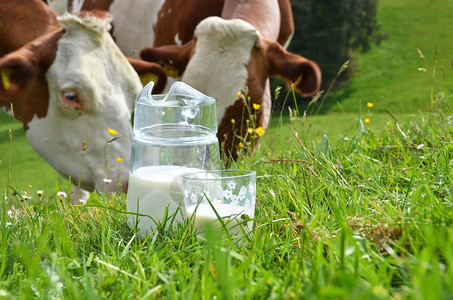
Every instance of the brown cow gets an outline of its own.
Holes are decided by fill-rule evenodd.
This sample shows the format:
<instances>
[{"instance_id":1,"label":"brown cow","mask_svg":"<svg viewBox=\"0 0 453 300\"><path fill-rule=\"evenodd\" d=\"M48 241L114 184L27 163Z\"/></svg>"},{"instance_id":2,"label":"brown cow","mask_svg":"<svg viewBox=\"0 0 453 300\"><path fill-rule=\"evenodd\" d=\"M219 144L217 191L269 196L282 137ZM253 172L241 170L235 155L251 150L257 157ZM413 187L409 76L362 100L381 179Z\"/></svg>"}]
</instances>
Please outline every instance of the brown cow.
<instances>
[{"instance_id":1,"label":"brown cow","mask_svg":"<svg viewBox=\"0 0 453 300\"><path fill-rule=\"evenodd\" d=\"M1 0L0 5L0 70L0 107L10 108L13 104L15 116L23 122L26 136L35 151L65 177L70 176L76 186L81 175L81 188L90 191L94 189L103 190L106 183L112 180L107 189L116 192L119 183L124 190L127 186L132 129L130 120L133 101L142 87L139 77L114 42L109 34L111 20L105 13L95 12L64 16L59 18L40 0ZM118 172L113 168L107 171L104 163L106 142L109 135L108 128L116 129L120 140L109 145L108 154L114 159L122 157L124 162L120 168L118 182L117 178ZM138 60L138 66L163 72L160 67ZM82 147L84 140L87 146L83 154L83 167L81 163Z\"/></svg>"}]
</instances>

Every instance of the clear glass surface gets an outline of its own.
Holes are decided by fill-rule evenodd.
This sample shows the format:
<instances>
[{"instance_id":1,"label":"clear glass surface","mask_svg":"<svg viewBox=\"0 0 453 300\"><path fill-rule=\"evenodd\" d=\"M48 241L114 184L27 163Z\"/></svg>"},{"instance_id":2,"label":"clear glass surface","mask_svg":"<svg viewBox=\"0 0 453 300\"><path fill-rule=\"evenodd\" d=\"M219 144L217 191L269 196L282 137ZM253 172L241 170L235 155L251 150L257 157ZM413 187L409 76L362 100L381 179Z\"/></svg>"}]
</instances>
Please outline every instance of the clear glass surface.
<instances>
[{"instance_id":1,"label":"clear glass surface","mask_svg":"<svg viewBox=\"0 0 453 300\"><path fill-rule=\"evenodd\" d=\"M231 234L240 234L244 225L249 232L252 229L253 223L250 219L254 219L255 210L256 188L256 173L253 171L239 170L221 170L217 171L206 171L187 174L182 176L183 182L183 195L187 217L190 218L193 216L196 227L203 228L206 224L210 224L216 227L221 227L220 219L226 223Z\"/></svg>"}]
</instances>

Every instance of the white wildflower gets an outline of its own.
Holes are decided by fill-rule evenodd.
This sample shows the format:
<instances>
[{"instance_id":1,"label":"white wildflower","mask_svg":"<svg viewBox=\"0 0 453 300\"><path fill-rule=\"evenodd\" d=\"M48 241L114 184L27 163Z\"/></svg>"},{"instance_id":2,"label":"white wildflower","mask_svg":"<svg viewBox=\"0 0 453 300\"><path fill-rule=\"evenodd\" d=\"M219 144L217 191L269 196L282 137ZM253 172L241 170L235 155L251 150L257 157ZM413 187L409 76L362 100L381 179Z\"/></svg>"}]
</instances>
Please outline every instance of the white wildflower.
<instances>
[{"instance_id":1,"label":"white wildflower","mask_svg":"<svg viewBox=\"0 0 453 300\"><path fill-rule=\"evenodd\" d=\"M58 193L57 191L57 196L61 198L62 199L67 197L67 193L66 193L63 191L59 191Z\"/></svg>"}]
</instances>

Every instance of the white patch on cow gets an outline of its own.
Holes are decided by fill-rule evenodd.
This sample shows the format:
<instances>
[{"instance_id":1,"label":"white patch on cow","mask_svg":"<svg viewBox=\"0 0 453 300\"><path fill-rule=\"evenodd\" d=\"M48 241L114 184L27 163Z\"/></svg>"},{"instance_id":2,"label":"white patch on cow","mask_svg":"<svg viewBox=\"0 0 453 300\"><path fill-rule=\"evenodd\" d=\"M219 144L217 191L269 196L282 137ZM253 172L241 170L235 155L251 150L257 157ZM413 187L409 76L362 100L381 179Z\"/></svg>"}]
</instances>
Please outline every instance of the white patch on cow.
<instances>
[{"instance_id":1,"label":"white patch on cow","mask_svg":"<svg viewBox=\"0 0 453 300\"><path fill-rule=\"evenodd\" d=\"M206 94L215 98L217 102L217 117L219 125L224 116L226 109L234 103L237 98L236 93L245 89L248 77L246 66L250 59L252 49L257 42L258 36L253 26L246 22L238 19L226 20L216 17L211 17L202 21L197 27L194 34L197 38L195 53L187 66L182 80L186 83Z\"/></svg>"},{"instance_id":2,"label":"white patch on cow","mask_svg":"<svg viewBox=\"0 0 453 300\"><path fill-rule=\"evenodd\" d=\"M179 37L179 33L177 33L174 38L175 44L178 45L182 45L182 41Z\"/></svg>"},{"instance_id":3,"label":"white patch on cow","mask_svg":"<svg viewBox=\"0 0 453 300\"><path fill-rule=\"evenodd\" d=\"M273 41L276 41L279 35L280 29L281 19L280 10L278 1L260 1L256 8L254 9L259 9L259 16L249 20L251 24L260 32L260 36L265 39ZM241 0L242 4L238 4L238 6L245 5ZM250 8L251 11L254 8Z\"/></svg>"},{"instance_id":4,"label":"white patch on cow","mask_svg":"<svg viewBox=\"0 0 453 300\"><path fill-rule=\"evenodd\" d=\"M266 129L268 127L270 120L270 114L272 110L271 111L272 99L270 93L270 82L269 77L266 81L266 85L265 87L261 105L261 109L263 113L264 112L262 121L261 126Z\"/></svg>"},{"instance_id":5,"label":"white patch on cow","mask_svg":"<svg viewBox=\"0 0 453 300\"><path fill-rule=\"evenodd\" d=\"M114 30L114 36L119 47L125 55L130 57L139 58L139 53L142 49L152 46L155 38L154 33L154 27L157 22L159 10L160 10L165 1L166 0L151 0L147 1L139 0L114 0L109 11L115 17L113 21L114 27L122 30Z\"/></svg>"},{"instance_id":6,"label":"white patch on cow","mask_svg":"<svg viewBox=\"0 0 453 300\"><path fill-rule=\"evenodd\" d=\"M72 12L77 12L81 11L83 5L85 1L86 0L73 0L72 5Z\"/></svg>"},{"instance_id":7,"label":"white patch on cow","mask_svg":"<svg viewBox=\"0 0 453 300\"><path fill-rule=\"evenodd\" d=\"M66 15L58 19L67 32L58 42L58 48L54 62L46 74L49 90L49 108L45 118L33 117L25 134L37 152L65 177L69 175L76 184L82 170L82 188L88 190L103 190L105 177L104 152L109 135L108 128L112 128L118 132L119 139L111 143L108 148L109 164L110 168L107 177L114 181L108 185L108 190L116 190L117 166L116 158L121 157L123 161L120 166L120 182L127 182L132 137L131 112L126 102L134 99L142 87L138 76L116 45L108 32L110 20L102 20L92 17L79 18L71 15ZM67 106L60 98L60 91L67 89L76 90L85 108L77 109ZM86 140L86 150L83 154L83 166L82 162L82 142Z\"/></svg>"},{"instance_id":8,"label":"white patch on cow","mask_svg":"<svg viewBox=\"0 0 453 300\"><path fill-rule=\"evenodd\" d=\"M68 6L68 0L47 0L47 3L49 7L57 13L57 14L62 15L66 12L67 12Z\"/></svg>"}]
</instances>

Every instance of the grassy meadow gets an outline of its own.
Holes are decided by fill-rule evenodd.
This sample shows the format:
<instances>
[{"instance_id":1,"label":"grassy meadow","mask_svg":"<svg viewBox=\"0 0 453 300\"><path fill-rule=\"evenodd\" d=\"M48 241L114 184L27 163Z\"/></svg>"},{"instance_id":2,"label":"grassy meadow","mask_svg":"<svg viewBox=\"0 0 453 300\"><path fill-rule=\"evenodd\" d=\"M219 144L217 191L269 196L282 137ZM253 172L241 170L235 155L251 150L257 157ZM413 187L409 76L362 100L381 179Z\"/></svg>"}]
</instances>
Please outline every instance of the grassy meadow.
<instances>
[{"instance_id":1,"label":"grassy meadow","mask_svg":"<svg viewBox=\"0 0 453 300\"><path fill-rule=\"evenodd\" d=\"M430 99L441 93L451 97L453 90L452 68L453 50L449 30L451 23L450 12L453 8L453 2L446 0L379 0L378 18L381 29L381 34L386 37L379 45L374 47L364 55L360 55L350 62L350 66L357 72L349 85L325 101L329 112L359 112L360 108L356 101L373 102L376 106L376 112L383 112L385 108L393 113L416 113L420 110L426 111L431 108Z\"/></svg>"},{"instance_id":2,"label":"grassy meadow","mask_svg":"<svg viewBox=\"0 0 453 300\"><path fill-rule=\"evenodd\" d=\"M220 230L200 236L189 223L177 224L170 230L158 229L154 235L139 240L126 222L126 195L109 195L93 193L86 205L73 206L68 199L57 195L58 191L70 192L68 181L62 178L31 149L23 134L22 125L5 114L0 114L0 192L3 200L0 206L0 299L303 299L453 299L453 138L452 71L453 45L449 36L451 1L431 0L380 0L379 22L388 37L367 53L359 55L348 65L357 72L350 84L339 92L323 94L316 103L292 114L276 113L255 154L241 159L232 167L257 171L257 200L254 228L250 236L235 238Z\"/></svg>"}]
</instances>

